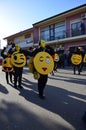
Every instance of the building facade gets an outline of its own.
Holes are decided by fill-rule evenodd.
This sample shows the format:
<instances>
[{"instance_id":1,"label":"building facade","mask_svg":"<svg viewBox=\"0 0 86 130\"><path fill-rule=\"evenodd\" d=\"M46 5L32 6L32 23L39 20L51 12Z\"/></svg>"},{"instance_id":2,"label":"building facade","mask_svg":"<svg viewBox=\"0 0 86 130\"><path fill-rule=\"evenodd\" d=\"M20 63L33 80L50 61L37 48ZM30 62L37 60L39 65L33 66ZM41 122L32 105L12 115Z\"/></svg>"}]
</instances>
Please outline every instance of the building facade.
<instances>
[{"instance_id":1,"label":"building facade","mask_svg":"<svg viewBox=\"0 0 86 130\"><path fill-rule=\"evenodd\" d=\"M66 54L69 52L67 51L74 49L74 47L79 46L77 47L82 47L85 51L86 53L86 4L85 4L83 5L82 5L72 9L59 14L43 20L33 24L33 28L25 30L25 31L20 32L8 37L4 38L4 40L7 40L8 45L12 43L11 42L17 43L23 44L23 47L29 47L30 45L33 46L38 45L39 40L41 39L45 40L47 45L49 45L58 50L59 49L63 49ZM26 46L26 42L29 45L27 46Z\"/></svg>"},{"instance_id":2,"label":"building facade","mask_svg":"<svg viewBox=\"0 0 86 130\"><path fill-rule=\"evenodd\" d=\"M29 29L22 31L10 36L4 38L4 40L7 40L7 47L8 51L11 46L13 44L11 43L20 44L21 48L26 49L27 49L32 46L33 46L33 28L29 28Z\"/></svg>"}]
</instances>

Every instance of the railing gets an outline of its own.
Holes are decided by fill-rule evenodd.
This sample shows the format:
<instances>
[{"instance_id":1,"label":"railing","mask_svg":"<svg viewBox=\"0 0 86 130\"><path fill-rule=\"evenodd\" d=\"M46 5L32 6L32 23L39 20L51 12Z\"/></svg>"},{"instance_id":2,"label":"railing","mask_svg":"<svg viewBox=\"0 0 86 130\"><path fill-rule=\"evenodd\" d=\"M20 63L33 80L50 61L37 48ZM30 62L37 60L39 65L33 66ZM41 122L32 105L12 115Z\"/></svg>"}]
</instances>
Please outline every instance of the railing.
<instances>
[{"instance_id":1,"label":"railing","mask_svg":"<svg viewBox=\"0 0 86 130\"><path fill-rule=\"evenodd\" d=\"M67 38L73 37L77 36L86 35L86 29L84 30L78 30L80 29L76 30L70 30L72 29L68 30L64 31L66 30L62 31L60 31L54 34L56 35L52 36L47 35L43 37L40 38L43 39L46 41L50 41L62 39Z\"/></svg>"}]
</instances>

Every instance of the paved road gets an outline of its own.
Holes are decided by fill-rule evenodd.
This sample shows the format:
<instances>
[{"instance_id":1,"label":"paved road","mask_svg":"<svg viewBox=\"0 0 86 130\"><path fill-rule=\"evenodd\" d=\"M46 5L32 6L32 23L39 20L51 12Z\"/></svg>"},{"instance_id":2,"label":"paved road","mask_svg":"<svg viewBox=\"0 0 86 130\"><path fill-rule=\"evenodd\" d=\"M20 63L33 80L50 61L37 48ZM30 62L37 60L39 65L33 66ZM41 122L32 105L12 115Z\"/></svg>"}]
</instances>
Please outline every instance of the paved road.
<instances>
[{"instance_id":1,"label":"paved road","mask_svg":"<svg viewBox=\"0 0 86 130\"><path fill-rule=\"evenodd\" d=\"M83 71L81 75L73 75L73 74L72 70L68 69L58 69L58 73L57 71L54 76L49 75L48 81L45 90L45 94L46 98L45 100L39 99L38 95L36 94L38 93L37 88L37 82L33 77L33 75L29 72L28 68L24 68L23 79L23 85L24 89L16 89L10 84L11 85L6 84L5 77L5 73L1 71L1 66L0 68L0 130L86 130L86 125L81 121L82 116L86 110L86 71Z\"/></svg>"}]
</instances>

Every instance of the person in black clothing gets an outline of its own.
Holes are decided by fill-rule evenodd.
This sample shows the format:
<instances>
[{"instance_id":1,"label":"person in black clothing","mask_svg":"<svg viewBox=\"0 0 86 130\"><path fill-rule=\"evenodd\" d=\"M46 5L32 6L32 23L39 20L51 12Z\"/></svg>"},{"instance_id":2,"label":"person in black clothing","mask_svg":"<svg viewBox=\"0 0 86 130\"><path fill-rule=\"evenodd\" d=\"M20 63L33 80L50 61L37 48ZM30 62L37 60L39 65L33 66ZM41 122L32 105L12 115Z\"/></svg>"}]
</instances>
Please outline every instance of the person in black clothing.
<instances>
[{"instance_id":1,"label":"person in black clothing","mask_svg":"<svg viewBox=\"0 0 86 130\"><path fill-rule=\"evenodd\" d=\"M32 53L29 51L23 50L20 48L20 44L16 44L16 46L13 42L12 44L12 48L10 48L9 52L11 55L11 61L13 65L14 71L14 87L17 88L22 88L20 89L24 88L22 86L22 78L23 68L26 64L26 57ZM22 62L22 63L19 62L23 61Z\"/></svg>"},{"instance_id":2,"label":"person in black clothing","mask_svg":"<svg viewBox=\"0 0 86 130\"><path fill-rule=\"evenodd\" d=\"M40 75L40 76L38 80L38 90L39 96L42 100L43 99L45 98L44 93L44 89L46 85L48 78L48 74L45 75L41 74ZM44 44L42 44L42 40L40 40L39 43L39 47L34 50L34 51L29 54L29 56L33 56L34 57L37 53L45 51L43 52L45 52L49 53L51 56L55 54L54 49L49 46L47 46Z\"/></svg>"},{"instance_id":3,"label":"person in black clothing","mask_svg":"<svg viewBox=\"0 0 86 130\"><path fill-rule=\"evenodd\" d=\"M12 84L12 72L6 71L5 73L6 75L6 79L8 85L9 83L9 78L10 76L10 81ZM3 47L5 48L1 51L1 56L5 59L6 58L11 56L8 54L4 54L6 49L6 47Z\"/></svg>"},{"instance_id":4,"label":"person in black clothing","mask_svg":"<svg viewBox=\"0 0 86 130\"><path fill-rule=\"evenodd\" d=\"M84 66L84 60L85 52L80 46L80 52L82 56L82 62L80 66L80 71L81 73Z\"/></svg>"},{"instance_id":5,"label":"person in black clothing","mask_svg":"<svg viewBox=\"0 0 86 130\"><path fill-rule=\"evenodd\" d=\"M81 69L82 60L81 59L81 63L77 64L75 64L71 63L73 64L73 68L74 74L76 74L76 70L78 70L78 75L80 75ZM72 55L71 54L71 58L72 56L73 55L76 54L81 55L82 58L82 53L81 53L79 48L77 47L76 47Z\"/></svg>"},{"instance_id":6,"label":"person in black clothing","mask_svg":"<svg viewBox=\"0 0 86 130\"><path fill-rule=\"evenodd\" d=\"M42 45L40 40L39 45L39 47L32 51L29 50L29 51L18 49L20 50L17 50L19 53L22 53L26 56L34 57L37 53L45 51L44 52L50 53L48 54L53 55L54 55L54 51L51 47L47 46L46 47L43 43ZM42 99L44 99L44 94L43 96L44 90L44 89L46 85L48 79L48 75L46 74L47 75L40 74L40 78L38 80L38 87L39 97ZM22 88L21 83L22 79L22 75L23 67L16 67L14 64L14 87L17 88L17 81L18 83L18 87ZM13 50L11 48L10 53L12 54L14 54L12 53L16 51L16 48L15 51L11 51ZM15 55L14 57L15 61L17 58Z\"/></svg>"},{"instance_id":7,"label":"person in black clothing","mask_svg":"<svg viewBox=\"0 0 86 130\"><path fill-rule=\"evenodd\" d=\"M18 88L23 88L21 84L22 84L22 78L23 68L26 63L24 60L25 64L21 66L20 65L18 66L17 67L18 63L14 64L14 62L15 60L15 62L19 62L17 60L19 55L21 55L21 58L20 57L21 61L23 59L22 56L25 56L22 54L26 51L22 51L19 44L15 44L17 45L13 44L11 49L9 51L10 54L14 56L12 56L11 56L11 60L13 60L14 60L13 62L12 65L13 63L14 73L14 86L15 88L20 87ZM18 82L18 86L17 84ZM13 59L12 58L13 57Z\"/></svg>"}]
</instances>

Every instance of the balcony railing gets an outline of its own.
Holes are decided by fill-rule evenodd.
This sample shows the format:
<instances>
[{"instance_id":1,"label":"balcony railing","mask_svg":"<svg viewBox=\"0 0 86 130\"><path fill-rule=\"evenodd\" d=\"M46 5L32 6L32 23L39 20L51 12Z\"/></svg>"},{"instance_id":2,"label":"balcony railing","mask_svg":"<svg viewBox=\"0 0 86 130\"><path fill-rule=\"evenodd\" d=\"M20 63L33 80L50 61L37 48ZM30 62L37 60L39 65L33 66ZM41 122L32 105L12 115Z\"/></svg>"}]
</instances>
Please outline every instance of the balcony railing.
<instances>
[{"instance_id":1,"label":"balcony railing","mask_svg":"<svg viewBox=\"0 0 86 130\"><path fill-rule=\"evenodd\" d=\"M56 35L52 36L47 35L43 37L40 38L43 39L46 41L50 41L57 40L61 39L74 37L77 36L86 35L86 28L83 32L83 30L65 30L67 31L63 30L65 31L60 31L54 34Z\"/></svg>"}]
</instances>

